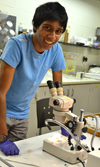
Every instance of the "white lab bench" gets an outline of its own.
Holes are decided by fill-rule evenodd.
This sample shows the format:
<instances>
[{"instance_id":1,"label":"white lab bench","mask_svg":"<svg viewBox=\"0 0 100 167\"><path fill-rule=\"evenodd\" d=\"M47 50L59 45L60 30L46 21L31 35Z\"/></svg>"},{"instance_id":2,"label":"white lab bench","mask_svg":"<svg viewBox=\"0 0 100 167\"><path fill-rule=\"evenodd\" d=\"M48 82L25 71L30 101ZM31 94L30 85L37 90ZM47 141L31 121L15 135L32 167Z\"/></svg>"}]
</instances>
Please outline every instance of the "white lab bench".
<instances>
[{"instance_id":1,"label":"white lab bench","mask_svg":"<svg viewBox=\"0 0 100 167\"><path fill-rule=\"evenodd\" d=\"M66 167L64 166L71 167L83 167L81 163L76 164L72 165L57 158L47 153L42 150L43 146L43 140L48 138L55 134L56 133L60 133L60 129L59 131L53 132L38 136L30 138L16 142L15 142L19 149L20 149L20 153L19 155L11 156L5 156L1 151L0 153L0 157L4 159L8 162L15 167L29 167L33 166L40 167ZM95 149L99 149L97 148L100 147L100 137L97 137L97 135L94 139L93 145ZM88 133L84 134L86 135L87 139L82 141L82 143L87 144L90 148L90 142L92 135ZM4 166L4 165L1 167L7 167L6 165ZM0 164L1 166L1 161ZM86 160L85 162L87 162Z\"/></svg>"}]
</instances>

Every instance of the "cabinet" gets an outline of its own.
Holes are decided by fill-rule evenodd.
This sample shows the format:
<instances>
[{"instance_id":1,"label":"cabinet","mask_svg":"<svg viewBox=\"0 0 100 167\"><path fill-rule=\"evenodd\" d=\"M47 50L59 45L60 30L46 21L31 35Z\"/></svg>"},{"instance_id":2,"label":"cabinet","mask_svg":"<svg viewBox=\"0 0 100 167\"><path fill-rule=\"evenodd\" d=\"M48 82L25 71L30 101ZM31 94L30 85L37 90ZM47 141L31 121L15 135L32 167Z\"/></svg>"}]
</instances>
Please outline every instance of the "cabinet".
<instances>
[{"instance_id":1,"label":"cabinet","mask_svg":"<svg viewBox=\"0 0 100 167\"><path fill-rule=\"evenodd\" d=\"M91 84L89 88L89 93L88 106L87 111L93 113L98 113L99 112L100 114L100 84Z\"/></svg>"},{"instance_id":2,"label":"cabinet","mask_svg":"<svg viewBox=\"0 0 100 167\"><path fill-rule=\"evenodd\" d=\"M29 125L27 126L29 126L28 130L27 137L28 138L35 136L36 136L37 123L36 114L36 103L30 103L30 107L29 118Z\"/></svg>"},{"instance_id":3,"label":"cabinet","mask_svg":"<svg viewBox=\"0 0 100 167\"><path fill-rule=\"evenodd\" d=\"M47 87L39 87L36 93L38 94L36 96L37 100L40 99L44 98L51 97L49 90L49 88Z\"/></svg>"},{"instance_id":4,"label":"cabinet","mask_svg":"<svg viewBox=\"0 0 100 167\"><path fill-rule=\"evenodd\" d=\"M73 113L77 114L75 115L80 115L80 109L84 109L85 112L87 112L88 101L89 91L89 85L72 85L70 86L63 86L64 91L66 96L68 96L72 98L76 99L76 103L74 105L73 109Z\"/></svg>"},{"instance_id":5,"label":"cabinet","mask_svg":"<svg viewBox=\"0 0 100 167\"><path fill-rule=\"evenodd\" d=\"M63 86L64 91L66 96L68 96L72 98L75 98L76 99L76 103L74 105L73 109L73 113L76 113L74 114L79 115L80 113L80 109L84 109L85 113L89 113L88 112L92 113L96 113L100 112L100 84L87 84L85 85L75 85L67 86Z\"/></svg>"}]
</instances>

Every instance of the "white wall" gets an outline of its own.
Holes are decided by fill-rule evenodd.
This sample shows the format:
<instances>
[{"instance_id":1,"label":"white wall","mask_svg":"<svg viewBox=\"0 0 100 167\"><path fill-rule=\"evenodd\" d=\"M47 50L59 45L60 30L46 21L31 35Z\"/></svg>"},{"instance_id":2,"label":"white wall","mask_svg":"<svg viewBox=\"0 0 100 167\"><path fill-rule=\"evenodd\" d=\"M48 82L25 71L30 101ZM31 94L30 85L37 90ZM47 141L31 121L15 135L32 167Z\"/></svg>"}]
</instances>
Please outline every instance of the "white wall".
<instances>
[{"instance_id":1,"label":"white wall","mask_svg":"<svg viewBox=\"0 0 100 167\"><path fill-rule=\"evenodd\" d=\"M66 67L71 66L76 66L74 67L78 70L75 71L87 71L89 70L89 66L93 64L95 64L99 66L100 66L100 50L98 49L91 48L85 47L76 46L68 45L61 43L60 44L63 50L64 55L66 54L77 55L77 59L68 59L66 60L65 58ZM83 57L87 57L87 62L83 62ZM67 73L67 71L65 70L62 72Z\"/></svg>"},{"instance_id":2,"label":"white wall","mask_svg":"<svg viewBox=\"0 0 100 167\"><path fill-rule=\"evenodd\" d=\"M96 28L100 26L100 19L99 21L100 15L100 1L98 0L58 0L61 4L65 6L69 19L67 24L71 26L70 33L70 37L73 35L75 35L87 38L89 37L93 37L95 34L95 32ZM35 8L39 5L43 3L50 1L48 0L9 0L0 0L0 10L5 13L8 13L9 15L13 15L17 17L16 33L17 31L18 33L18 26L21 22L23 27L23 28L30 29L32 29L32 23L31 25L32 18L34 14ZM57 1L55 0L49 0L52 1Z\"/></svg>"}]
</instances>

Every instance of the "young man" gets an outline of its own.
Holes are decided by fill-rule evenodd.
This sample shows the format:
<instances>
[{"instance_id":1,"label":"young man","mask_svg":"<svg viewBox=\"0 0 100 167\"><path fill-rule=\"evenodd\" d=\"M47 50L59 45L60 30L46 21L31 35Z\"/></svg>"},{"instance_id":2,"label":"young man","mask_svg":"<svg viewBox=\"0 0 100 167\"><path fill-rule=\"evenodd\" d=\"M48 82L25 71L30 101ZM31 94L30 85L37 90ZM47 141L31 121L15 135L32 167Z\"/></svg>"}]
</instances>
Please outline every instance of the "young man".
<instances>
[{"instance_id":1,"label":"young man","mask_svg":"<svg viewBox=\"0 0 100 167\"><path fill-rule=\"evenodd\" d=\"M29 114L30 102L39 86L41 82L47 71L51 68L53 72L53 78L54 82L58 81L62 81L62 71L65 67L65 64L63 55L62 50L60 46L57 42L64 31L65 31L68 19L67 14L64 7L57 2L49 2L39 6L36 10L32 21L33 25L34 35L26 34L21 34L15 37L10 39L7 43L1 57L0 80L0 143L0 148L4 154L9 155L19 154L19 150L13 142L18 140L25 139L27 134L28 126L28 120Z\"/></svg>"}]
</instances>

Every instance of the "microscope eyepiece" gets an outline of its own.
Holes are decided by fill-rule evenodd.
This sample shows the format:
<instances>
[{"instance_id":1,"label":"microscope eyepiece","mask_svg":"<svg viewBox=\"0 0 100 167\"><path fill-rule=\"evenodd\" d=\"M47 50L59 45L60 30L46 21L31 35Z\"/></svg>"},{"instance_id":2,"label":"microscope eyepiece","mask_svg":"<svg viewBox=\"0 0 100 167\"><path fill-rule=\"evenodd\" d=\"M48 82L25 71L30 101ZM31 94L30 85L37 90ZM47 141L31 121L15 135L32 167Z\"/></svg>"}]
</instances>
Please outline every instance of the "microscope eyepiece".
<instances>
[{"instance_id":1,"label":"microscope eyepiece","mask_svg":"<svg viewBox=\"0 0 100 167\"><path fill-rule=\"evenodd\" d=\"M49 80L47 82L49 89L56 87L55 86L53 81Z\"/></svg>"},{"instance_id":2,"label":"microscope eyepiece","mask_svg":"<svg viewBox=\"0 0 100 167\"><path fill-rule=\"evenodd\" d=\"M61 81L59 81L55 82L56 89L57 88L61 87Z\"/></svg>"}]
</instances>

